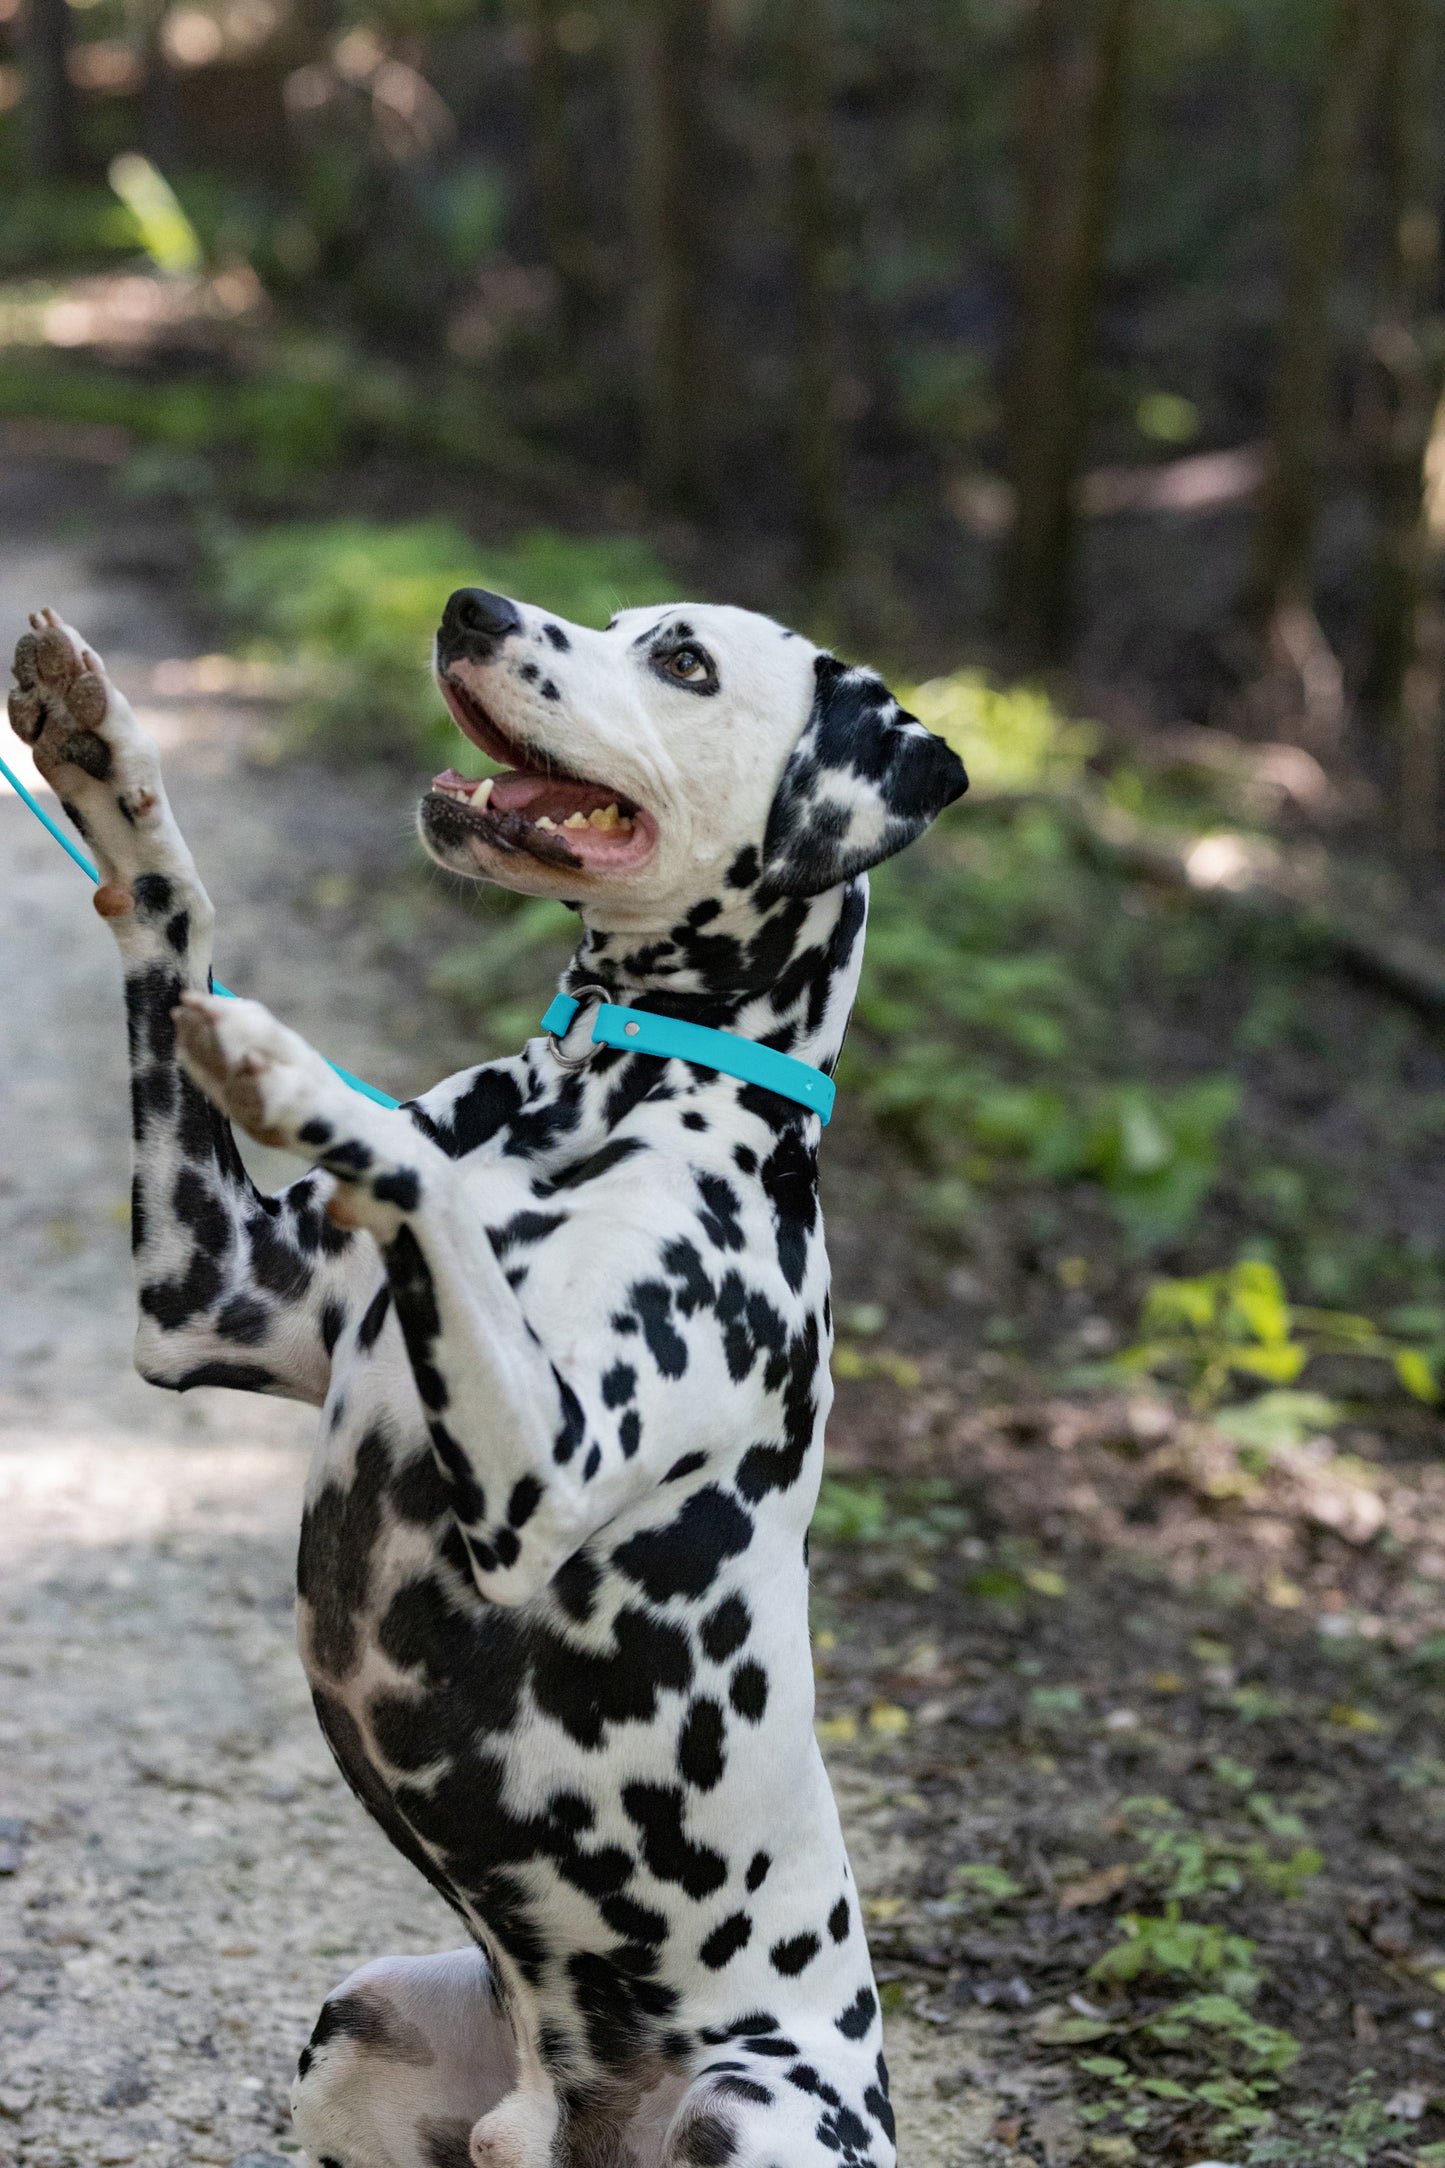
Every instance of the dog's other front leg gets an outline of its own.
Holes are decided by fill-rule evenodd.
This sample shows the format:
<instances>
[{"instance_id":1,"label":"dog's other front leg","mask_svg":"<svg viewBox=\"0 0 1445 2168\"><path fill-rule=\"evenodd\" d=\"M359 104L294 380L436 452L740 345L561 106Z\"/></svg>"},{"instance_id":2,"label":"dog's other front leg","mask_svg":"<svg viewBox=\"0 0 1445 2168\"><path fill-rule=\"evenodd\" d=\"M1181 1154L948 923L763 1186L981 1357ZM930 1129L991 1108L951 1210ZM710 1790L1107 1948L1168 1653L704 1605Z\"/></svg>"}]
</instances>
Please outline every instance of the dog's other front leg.
<instances>
[{"instance_id":1,"label":"dog's other front leg","mask_svg":"<svg viewBox=\"0 0 1445 2168\"><path fill-rule=\"evenodd\" d=\"M474 1196L464 1186L455 1163L400 1111L382 1108L349 1090L310 1046L258 1004L189 992L176 1010L182 1060L199 1087L258 1141L307 1155L336 1182L327 1211L342 1226L367 1229L382 1248L391 1293L433 1445L482 1593L503 1604L521 1603L545 1583L587 1533L580 1465L585 1422L579 1402L532 1332L500 1263Z\"/></svg>"},{"instance_id":2,"label":"dog's other front leg","mask_svg":"<svg viewBox=\"0 0 1445 2168\"><path fill-rule=\"evenodd\" d=\"M15 650L10 720L99 864L96 907L117 939L125 978L135 1150L131 1224L141 1313L134 1360L149 1381L174 1388L217 1382L320 1402L327 1390L331 1350L353 1297L363 1301L375 1276L375 1256L323 1217L321 1187L310 1177L279 1199L261 1196L241 1163L229 1125L177 1066L172 1011L185 989L208 989L214 912L166 797L157 751L92 648L49 609L35 614Z\"/></svg>"}]
</instances>

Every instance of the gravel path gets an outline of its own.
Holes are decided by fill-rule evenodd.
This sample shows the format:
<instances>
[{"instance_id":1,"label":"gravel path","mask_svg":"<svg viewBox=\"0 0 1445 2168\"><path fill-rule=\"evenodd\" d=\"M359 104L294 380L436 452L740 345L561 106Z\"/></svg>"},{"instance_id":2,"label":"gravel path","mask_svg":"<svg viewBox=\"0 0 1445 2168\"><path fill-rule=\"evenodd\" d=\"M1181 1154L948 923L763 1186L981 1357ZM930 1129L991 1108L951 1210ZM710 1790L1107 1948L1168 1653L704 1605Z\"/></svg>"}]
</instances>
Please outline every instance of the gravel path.
<instances>
[{"instance_id":1,"label":"gravel path","mask_svg":"<svg viewBox=\"0 0 1445 2168\"><path fill-rule=\"evenodd\" d=\"M254 2168L294 2153L284 2099L295 2055L329 1986L365 1956L453 1945L451 1916L367 1821L340 1782L316 1732L293 1642L290 1574L312 1411L222 1391L173 1398L144 1385L129 1368L133 1317L126 1228L129 1155L118 971L81 877L7 789L0 793L0 1805L0 2165L224 2162ZM100 568L83 551L106 520L98 477L0 459L0 625L7 643L38 600L53 602L101 647L163 745L175 805L219 909L218 967L231 985L270 1001L332 1056L402 1094L463 1058L434 1028L418 1054L416 997L372 949L365 926L319 931L312 903L320 880L362 891L406 860L407 823L383 785L334 777L307 786L253 761L258 722L242 705L186 695L186 674L156 666L191 653L193 640L156 577ZM959 2168L1005 2156L984 2141L992 2112L963 2117L934 2093L938 2051L924 2028L896 2021L889 2041L902 2107L904 2157L922 2168ZM865 1798L860 1791L854 1855L865 1890L871 1877ZM295 1172L281 1159L255 1154L263 1180Z\"/></svg>"}]
</instances>

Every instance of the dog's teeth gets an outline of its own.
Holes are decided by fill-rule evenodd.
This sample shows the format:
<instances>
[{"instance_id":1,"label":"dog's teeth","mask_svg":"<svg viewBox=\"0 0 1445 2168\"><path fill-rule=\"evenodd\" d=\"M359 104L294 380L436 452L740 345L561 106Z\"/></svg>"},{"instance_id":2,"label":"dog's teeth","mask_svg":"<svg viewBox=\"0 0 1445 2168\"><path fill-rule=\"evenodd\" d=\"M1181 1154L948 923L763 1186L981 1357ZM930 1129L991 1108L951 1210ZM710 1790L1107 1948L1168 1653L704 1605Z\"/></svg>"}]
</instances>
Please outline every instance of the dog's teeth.
<instances>
[{"instance_id":1,"label":"dog's teeth","mask_svg":"<svg viewBox=\"0 0 1445 2168\"><path fill-rule=\"evenodd\" d=\"M589 825L601 831L608 831L617 827L620 819L618 806L614 803L603 809L594 810L588 817Z\"/></svg>"},{"instance_id":2,"label":"dog's teeth","mask_svg":"<svg viewBox=\"0 0 1445 2168\"><path fill-rule=\"evenodd\" d=\"M484 808L490 800L494 787L494 778L486 778L476 785L475 789L471 791L469 803L476 809Z\"/></svg>"},{"instance_id":3,"label":"dog's teeth","mask_svg":"<svg viewBox=\"0 0 1445 2168\"><path fill-rule=\"evenodd\" d=\"M578 811L574 811L562 824L564 828L574 830L589 826L588 816Z\"/></svg>"},{"instance_id":4,"label":"dog's teeth","mask_svg":"<svg viewBox=\"0 0 1445 2168\"><path fill-rule=\"evenodd\" d=\"M635 823L633 817L621 817L616 825L618 834L630 834L634 831Z\"/></svg>"},{"instance_id":5,"label":"dog's teeth","mask_svg":"<svg viewBox=\"0 0 1445 2168\"><path fill-rule=\"evenodd\" d=\"M537 820L535 824L538 828L556 832L557 824L548 816L544 815Z\"/></svg>"}]
</instances>

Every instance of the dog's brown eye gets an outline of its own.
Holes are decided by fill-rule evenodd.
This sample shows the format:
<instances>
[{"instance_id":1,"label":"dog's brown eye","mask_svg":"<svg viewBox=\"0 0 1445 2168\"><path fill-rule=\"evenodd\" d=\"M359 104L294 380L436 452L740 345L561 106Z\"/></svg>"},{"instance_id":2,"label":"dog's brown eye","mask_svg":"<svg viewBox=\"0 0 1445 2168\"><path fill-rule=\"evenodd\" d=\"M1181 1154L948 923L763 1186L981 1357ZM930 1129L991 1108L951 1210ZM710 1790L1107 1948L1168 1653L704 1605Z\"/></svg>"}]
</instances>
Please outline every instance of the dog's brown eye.
<instances>
[{"instance_id":1,"label":"dog's brown eye","mask_svg":"<svg viewBox=\"0 0 1445 2168\"><path fill-rule=\"evenodd\" d=\"M709 667L706 659L698 648L685 646L674 651L666 660L665 667L669 674L685 682L695 682L707 676Z\"/></svg>"}]
</instances>

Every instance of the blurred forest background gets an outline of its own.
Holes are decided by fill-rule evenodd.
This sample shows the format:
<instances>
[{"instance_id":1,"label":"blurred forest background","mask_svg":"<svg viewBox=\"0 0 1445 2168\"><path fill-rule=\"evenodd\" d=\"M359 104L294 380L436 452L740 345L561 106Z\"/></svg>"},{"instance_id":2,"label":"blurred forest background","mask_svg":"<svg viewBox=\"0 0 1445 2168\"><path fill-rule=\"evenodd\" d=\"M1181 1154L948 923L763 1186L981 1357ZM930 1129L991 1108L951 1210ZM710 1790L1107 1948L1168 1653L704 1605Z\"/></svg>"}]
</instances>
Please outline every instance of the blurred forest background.
<instances>
[{"instance_id":1,"label":"blurred forest background","mask_svg":"<svg viewBox=\"0 0 1445 2168\"><path fill-rule=\"evenodd\" d=\"M970 2013L972 2053L1036 2058L994 2112L978 2159L1340 2163L1445 2161L1444 1563L1438 1398L1445 1354L1445 354L1445 3L1402 0L0 0L0 418L7 457L87 461L106 478L103 555L181 582L211 654L159 666L152 691L249 702L255 773L372 774L405 800L423 766L464 758L425 678L429 636L449 588L476 580L600 623L617 606L696 592L762 607L871 662L965 755L975 787L923 846L876 878L868 965L828 1155L841 1330L836 1459L817 1525L822 1705L833 1746L909 1777L911 1881L871 1911L893 2008ZM444 894L417 860L297 878L296 909L412 990L417 1049L515 1047L569 944L561 907ZM960 1865L956 1779L978 1747L992 1785Z\"/></svg>"}]
</instances>

